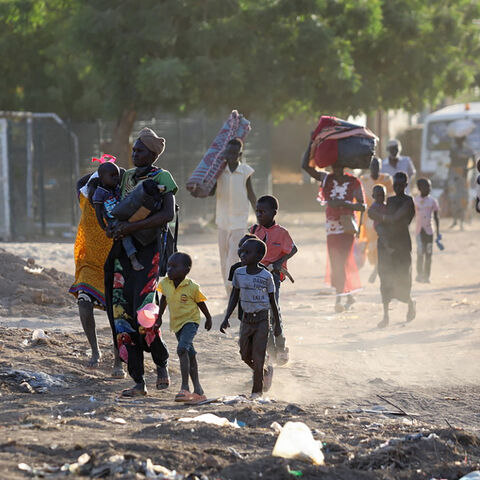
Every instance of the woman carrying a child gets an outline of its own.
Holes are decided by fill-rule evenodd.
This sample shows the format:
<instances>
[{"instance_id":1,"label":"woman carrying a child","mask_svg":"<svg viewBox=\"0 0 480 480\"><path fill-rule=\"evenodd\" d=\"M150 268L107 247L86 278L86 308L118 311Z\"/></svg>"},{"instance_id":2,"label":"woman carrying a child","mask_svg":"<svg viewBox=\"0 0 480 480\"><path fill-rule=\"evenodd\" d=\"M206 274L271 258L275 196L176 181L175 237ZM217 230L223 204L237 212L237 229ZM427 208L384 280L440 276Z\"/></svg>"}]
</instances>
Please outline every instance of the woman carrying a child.
<instances>
[{"instance_id":1,"label":"woman carrying a child","mask_svg":"<svg viewBox=\"0 0 480 480\"><path fill-rule=\"evenodd\" d=\"M352 293L361 288L357 265L354 256L354 238L358 228L355 222L355 211L363 212L365 208L365 199L362 185L358 179L352 175L344 172L344 167L335 163L332 167L333 172L328 174L307 165L304 160L303 167L310 175L321 183L320 199L326 206L327 264L326 281L336 290L335 312L340 313L351 306L354 302ZM341 304L341 297L346 297L345 305Z\"/></svg>"},{"instance_id":2,"label":"woman carrying a child","mask_svg":"<svg viewBox=\"0 0 480 480\"><path fill-rule=\"evenodd\" d=\"M103 266L111 248L112 242L105 234L97 221L95 211L91 200L98 178L97 173L84 175L77 183L77 192L80 206L81 214L74 246L75 274L75 281L68 291L77 298L80 319L91 349L91 356L86 367L93 368L98 367L101 357L97 336L94 312L94 308L105 309L106 305L104 291L104 273ZM125 375L116 349L114 349L114 363L112 375L115 378L124 378Z\"/></svg>"},{"instance_id":3,"label":"woman carrying a child","mask_svg":"<svg viewBox=\"0 0 480 480\"><path fill-rule=\"evenodd\" d=\"M170 382L167 368L168 352L160 335L154 335L153 339L137 321L137 311L150 303L158 303L156 291L160 273L162 248L161 233L174 217L176 184L169 172L153 165L165 149L165 140L148 128L144 128L133 146L132 159L135 168L126 171L121 181L121 199L127 197L138 185L146 180L150 180L158 184L158 190L161 194L161 201L157 202L157 207L147 218L132 222L119 222L106 232L115 239L105 266L105 289L108 314L115 342L118 347L122 360L127 363L128 371L135 383L133 387L122 392L122 396L128 397L146 395L147 391L144 376L143 351L150 352L157 367L156 389L168 388ZM137 249L137 260L145 267L141 270L135 270L120 240L127 235L131 235Z\"/></svg>"}]
</instances>

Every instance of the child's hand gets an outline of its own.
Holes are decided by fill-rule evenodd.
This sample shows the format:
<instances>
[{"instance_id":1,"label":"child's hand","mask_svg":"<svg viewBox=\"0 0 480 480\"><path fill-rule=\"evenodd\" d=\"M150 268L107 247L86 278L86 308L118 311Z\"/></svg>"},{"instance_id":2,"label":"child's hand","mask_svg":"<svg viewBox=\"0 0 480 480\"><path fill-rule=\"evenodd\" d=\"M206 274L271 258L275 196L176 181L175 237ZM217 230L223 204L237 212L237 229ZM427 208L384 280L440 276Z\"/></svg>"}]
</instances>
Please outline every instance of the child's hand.
<instances>
[{"instance_id":1,"label":"child's hand","mask_svg":"<svg viewBox=\"0 0 480 480\"><path fill-rule=\"evenodd\" d=\"M274 334L276 338L282 334L282 328L280 324L281 323L276 323L274 329Z\"/></svg>"},{"instance_id":2,"label":"child's hand","mask_svg":"<svg viewBox=\"0 0 480 480\"><path fill-rule=\"evenodd\" d=\"M205 329L208 331L210 331L212 327L212 321L211 317L207 317L205 321Z\"/></svg>"},{"instance_id":3,"label":"child's hand","mask_svg":"<svg viewBox=\"0 0 480 480\"><path fill-rule=\"evenodd\" d=\"M230 325L228 319L225 319L220 326L220 329L221 333L226 333L225 330L230 327Z\"/></svg>"}]
</instances>

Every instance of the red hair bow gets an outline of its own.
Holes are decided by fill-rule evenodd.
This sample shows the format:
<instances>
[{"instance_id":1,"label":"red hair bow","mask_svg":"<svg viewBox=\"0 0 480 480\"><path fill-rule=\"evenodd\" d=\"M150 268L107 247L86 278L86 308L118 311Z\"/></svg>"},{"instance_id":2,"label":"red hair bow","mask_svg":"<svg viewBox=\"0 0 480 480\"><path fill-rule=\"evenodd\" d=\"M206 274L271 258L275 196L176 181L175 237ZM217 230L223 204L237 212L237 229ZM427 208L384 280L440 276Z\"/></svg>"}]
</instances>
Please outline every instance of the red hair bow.
<instances>
[{"instance_id":1,"label":"red hair bow","mask_svg":"<svg viewBox=\"0 0 480 480\"><path fill-rule=\"evenodd\" d=\"M92 162L98 162L101 164L108 162L114 163L115 161L116 163L116 157L113 156L108 154L104 154L99 158L92 157Z\"/></svg>"}]
</instances>

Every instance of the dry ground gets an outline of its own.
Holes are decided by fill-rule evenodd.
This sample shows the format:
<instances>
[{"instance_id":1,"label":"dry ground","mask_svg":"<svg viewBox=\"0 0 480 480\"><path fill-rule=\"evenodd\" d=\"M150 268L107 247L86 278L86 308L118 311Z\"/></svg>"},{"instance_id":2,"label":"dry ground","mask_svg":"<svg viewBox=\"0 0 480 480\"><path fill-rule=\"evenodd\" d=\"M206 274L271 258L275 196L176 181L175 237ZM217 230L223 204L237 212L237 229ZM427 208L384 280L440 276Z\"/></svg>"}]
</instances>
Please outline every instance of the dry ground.
<instances>
[{"instance_id":1,"label":"dry ground","mask_svg":"<svg viewBox=\"0 0 480 480\"><path fill-rule=\"evenodd\" d=\"M144 478L146 458L184 475L206 475L209 479L292 478L287 468L303 471L303 478L326 478L457 479L480 465L480 411L478 407L479 347L478 313L480 309L477 241L480 222L471 223L465 232L445 231L445 252L435 251L431 284L414 284L418 318L408 326L404 321L406 305L392 304L391 325L386 331L375 328L382 315L377 284L368 284L369 265L361 271L365 286L352 310L339 316L333 313L333 297L320 294L325 263L325 245L322 214L306 214L301 221L293 215L280 216L279 221L290 229L300 251L289 264L296 284L282 284L281 307L292 357L288 366L276 369L269 403L212 404L194 408L198 413L176 406L172 400L179 387L177 362L172 353L171 366L173 385L167 392L154 391L153 363L147 360L150 396L138 401L116 401L118 391L128 386L130 381L110 379L110 335L104 313L97 315L104 358L97 372L85 369L87 347L73 302L40 314L34 307L0 317L0 433L0 478L24 478L30 474L17 468L20 462L36 468L47 462L52 468L75 462L83 452L93 457L80 473L101 475L103 465L112 454L128 455L117 478ZM217 331L199 333L197 340L201 380L209 397L248 393L250 376L237 354L238 323L233 319L234 328L225 337ZM220 278L214 231L197 235L182 235L180 247L195 258L191 275L203 286L217 327L227 304ZM287 461L270 456L277 434L269 427L274 420L283 425L288 420L304 421L324 444L326 467L314 467L298 461ZM0 246L23 258L33 257L38 264L73 274L72 245L59 243L8 243ZM12 369L62 375L63 385L46 393L27 393ZM210 412L246 423L241 429L178 422L177 418ZM48 331L49 343L33 345L29 338L34 327ZM167 331L163 332L171 351L175 352L175 338ZM125 424L110 423L105 417L125 419Z\"/></svg>"}]
</instances>

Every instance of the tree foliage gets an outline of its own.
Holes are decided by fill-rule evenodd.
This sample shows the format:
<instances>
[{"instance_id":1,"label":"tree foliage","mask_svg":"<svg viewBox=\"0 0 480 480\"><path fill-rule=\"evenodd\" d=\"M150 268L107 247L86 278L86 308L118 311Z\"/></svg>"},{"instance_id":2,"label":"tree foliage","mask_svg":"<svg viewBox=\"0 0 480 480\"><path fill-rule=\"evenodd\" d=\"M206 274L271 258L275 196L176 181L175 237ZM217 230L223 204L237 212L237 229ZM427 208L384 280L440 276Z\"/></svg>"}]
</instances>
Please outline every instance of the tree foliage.
<instances>
[{"instance_id":1,"label":"tree foliage","mask_svg":"<svg viewBox=\"0 0 480 480\"><path fill-rule=\"evenodd\" d=\"M356 113L381 108L403 108L415 110L446 95L452 95L474 84L480 50L480 32L472 20L480 17L480 3L476 0L143 0L48 0L8 0L0 3L0 47L3 53L5 75L0 78L0 108L54 110L70 118L85 119L108 117L117 119L116 135L126 140L138 112L166 111L183 112L192 109L215 110L235 107L247 113L257 112L272 117L303 111L314 113Z\"/></svg>"}]
</instances>

